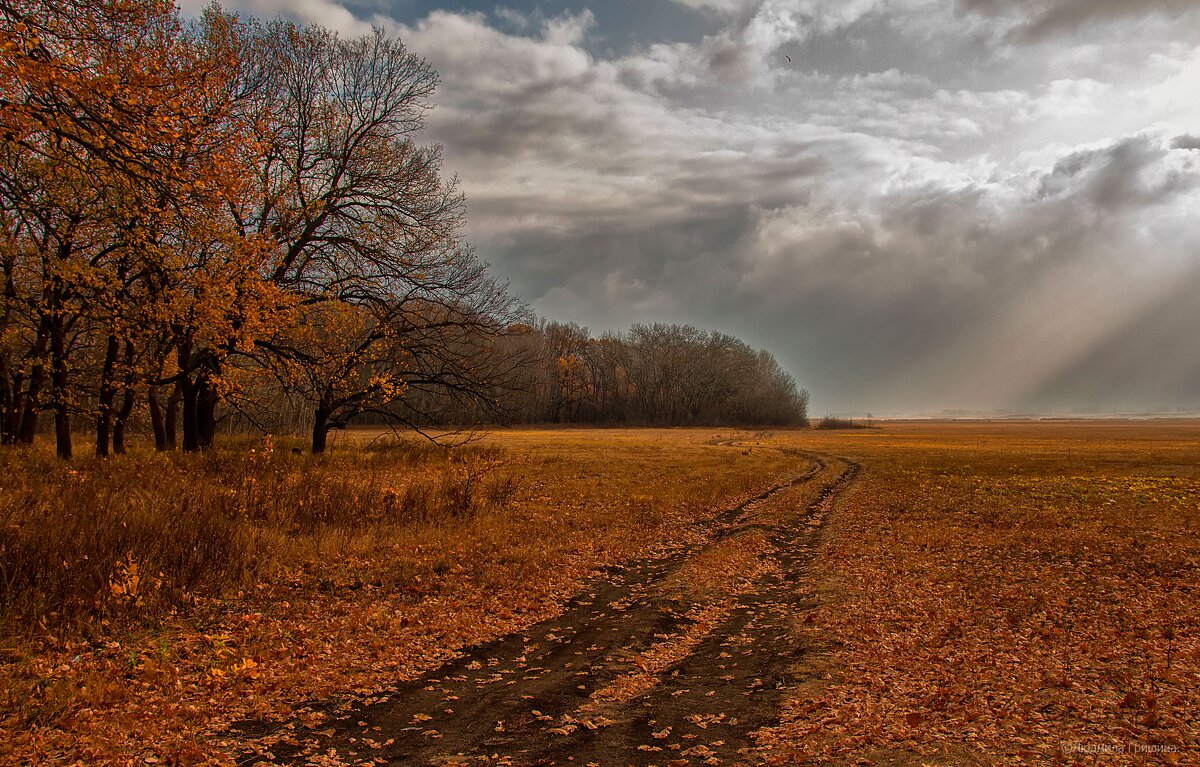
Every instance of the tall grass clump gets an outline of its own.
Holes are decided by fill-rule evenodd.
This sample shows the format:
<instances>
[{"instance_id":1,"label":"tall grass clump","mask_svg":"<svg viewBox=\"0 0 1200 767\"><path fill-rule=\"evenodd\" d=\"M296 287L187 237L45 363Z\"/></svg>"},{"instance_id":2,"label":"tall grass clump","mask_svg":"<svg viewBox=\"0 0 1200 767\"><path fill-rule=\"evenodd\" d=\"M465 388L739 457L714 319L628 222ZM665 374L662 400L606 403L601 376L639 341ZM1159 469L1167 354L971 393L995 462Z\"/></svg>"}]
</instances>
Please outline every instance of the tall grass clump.
<instances>
[{"instance_id":1,"label":"tall grass clump","mask_svg":"<svg viewBox=\"0 0 1200 767\"><path fill-rule=\"evenodd\" d=\"M336 455L315 459L272 448L269 442L251 449L248 442L199 455L136 454L118 459L90 459L65 464L35 450L6 450L0 454L9 479L0 491L0 624L7 630L75 631L92 636L114 625L153 621L200 600L214 599L246 589L292 563L321 555L328 540L387 534L387 530L417 525L452 524L507 505L517 485L498 449L469 446L452 449L406 442L347 449Z\"/></svg>"}]
</instances>

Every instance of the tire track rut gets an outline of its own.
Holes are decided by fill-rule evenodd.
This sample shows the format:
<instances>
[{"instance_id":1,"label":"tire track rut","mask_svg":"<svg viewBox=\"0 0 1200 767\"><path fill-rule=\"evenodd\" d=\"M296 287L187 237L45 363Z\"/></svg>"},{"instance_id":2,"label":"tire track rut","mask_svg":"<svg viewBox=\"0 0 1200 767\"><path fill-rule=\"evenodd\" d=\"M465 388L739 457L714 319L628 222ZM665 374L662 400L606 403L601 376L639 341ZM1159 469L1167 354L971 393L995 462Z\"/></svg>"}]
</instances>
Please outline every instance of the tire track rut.
<instances>
[{"instance_id":1,"label":"tire track rut","mask_svg":"<svg viewBox=\"0 0 1200 767\"><path fill-rule=\"evenodd\" d=\"M464 655L417 679L395 686L370 702L341 710L335 701L309 707L328 716L316 732L293 723L243 722L235 730L252 745L237 760L237 764L342 764L419 765L442 764L576 765L731 764L748 757L753 731L774 721L783 695L794 683L788 671L805 650L789 632L789 618L808 607L796 594L796 585L811 558L823 522L838 495L853 481L859 466L843 459L797 453L813 464L808 471L716 516L704 541L662 557L611 569L564 605L562 615L519 632L464 651ZM694 603L660 586L704 550L734 536L766 533L771 566L753 589L725 605L713 626L698 625ZM619 705L596 705L592 695L637 670L639 653L686 635L695 635L695 646L662 674L651 690ZM805 507L786 515L783 524L765 525L748 518L788 490L816 480L822 485Z\"/></svg>"}]
</instances>

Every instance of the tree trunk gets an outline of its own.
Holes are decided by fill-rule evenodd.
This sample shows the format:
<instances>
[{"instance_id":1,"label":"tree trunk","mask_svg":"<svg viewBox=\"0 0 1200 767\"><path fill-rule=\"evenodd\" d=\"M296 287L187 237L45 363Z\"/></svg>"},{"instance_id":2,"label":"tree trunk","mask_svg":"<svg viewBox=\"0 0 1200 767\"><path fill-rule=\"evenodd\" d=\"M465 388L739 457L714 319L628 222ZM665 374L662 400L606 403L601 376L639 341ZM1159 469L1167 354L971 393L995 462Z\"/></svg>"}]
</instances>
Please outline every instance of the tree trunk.
<instances>
[{"instance_id":1,"label":"tree trunk","mask_svg":"<svg viewBox=\"0 0 1200 767\"><path fill-rule=\"evenodd\" d=\"M124 392L122 404L117 414L113 427L112 437L113 453L121 455L126 453L125 438L125 426L128 418L131 414L136 401L136 393L131 390Z\"/></svg>"},{"instance_id":2,"label":"tree trunk","mask_svg":"<svg viewBox=\"0 0 1200 767\"><path fill-rule=\"evenodd\" d=\"M147 397L152 429L156 450L160 452L166 451L174 446L168 443L162 407L158 399L156 387L150 386Z\"/></svg>"},{"instance_id":3,"label":"tree trunk","mask_svg":"<svg viewBox=\"0 0 1200 767\"><path fill-rule=\"evenodd\" d=\"M182 395L182 387L177 381L167 401L164 422L164 430L166 441L166 449L175 451L177 443L177 429L180 406Z\"/></svg>"},{"instance_id":4,"label":"tree trunk","mask_svg":"<svg viewBox=\"0 0 1200 767\"><path fill-rule=\"evenodd\" d=\"M115 371L120 343L116 336L110 335L107 340L106 348L101 373L96 422L96 435L95 450L97 457L107 457L109 453L109 445L112 428L113 406L116 393L115 382Z\"/></svg>"},{"instance_id":5,"label":"tree trunk","mask_svg":"<svg viewBox=\"0 0 1200 767\"><path fill-rule=\"evenodd\" d=\"M202 371L196 374L195 380L189 381L185 378L182 387L183 413L183 451L193 452L211 447L214 443L216 424L215 414L218 401L217 393L209 380L208 373Z\"/></svg>"},{"instance_id":6,"label":"tree trunk","mask_svg":"<svg viewBox=\"0 0 1200 767\"><path fill-rule=\"evenodd\" d=\"M66 358L66 332L60 317L55 316L53 320L51 335L51 374L52 404L54 412L56 444L56 453L60 459L68 459L72 457L71 427L68 394L69 375Z\"/></svg>"},{"instance_id":7,"label":"tree trunk","mask_svg":"<svg viewBox=\"0 0 1200 767\"><path fill-rule=\"evenodd\" d=\"M50 347L50 371L51 405L54 412L56 444L56 454L63 459L70 459L72 455L69 382L70 374L67 357L67 316L65 304L69 294L60 277L51 276L45 285L43 295L46 299L46 309L41 312L39 330L46 328ZM54 259L60 264L66 264L71 258L72 244L69 238L59 242ZM68 232L72 231L79 218L73 216Z\"/></svg>"},{"instance_id":8,"label":"tree trunk","mask_svg":"<svg viewBox=\"0 0 1200 767\"><path fill-rule=\"evenodd\" d=\"M125 426L134 408L136 401L136 391L131 387L125 390L121 406L118 411L114 424L112 437L114 453L121 455L126 452L125 439Z\"/></svg>"},{"instance_id":9,"label":"tree trunk","mask_svg":"<svg viewBox=\"0 0 1200 767\"><path fill-rule=\"evenodd\" d=\"M116 412L112 435L113 449L114 454L125 454L125 425L133 410L136 400L134 363L135 359L135 347L131 342L125 341L123 363L124 369L122 402Z\"/></svg>"},{"instance_id":10,"label":"tree trunk","mask_svg":"<svg viewBox=\"0 0 1200 767\"><path fill-rule=\"evenodd\" d=\"M182 448L184 452L195 452L201 449L201 444L198 413L203 371L197 369L192 358L190 342L179 345L178 352L178 366L181 372L178 389L182 400Z\"/></svg>"},{"instance_id":11,"label":"tree trunk","mask_svg":"<svg viewBox=\"0 0 1200 767\"><path fill-rule=\"evenodd\" d=\"M182 448L184 452L197 452L200 447L197 424L198 385L185 376L181 381L182 409L182 429L183 433Z\"/></svg>"},{"instance_id":12,"label":"tree trunk","mask_svg":"<svg viewBox=\"0 0 1200 767\"><path fill-rule=\"evenodd\" d=\"M0 357L0 444L10 445L14 443L19 425L19 415L21 407L21 389L23 382L21 375L10 375L6 361Z\"/></svg>"},{"instance_id":13,"label":"tree trunk","mask_svg":"<svg viewBox=\"0 0 1200 767\"><path fill-rule=\"evenodd\" d=\"M39 366L34 369L34 374L30 379L24 400L19 426L16 436L17 443L27 445L33 445L37 433L40 414L39 394L44 382L44 369Z\"/></svg>"},{"instance_id":14,"label":"tree trunk","mask_svg":"<svg viewBox=\"0 0 1200 767\"><path fill-rule=\"evenodd\" d=\"M218 403L217 393L212 384L208 373L204 372L200 376L198 382L198 395L196 409L197 440L200 448L205 449L209 448L214 444L216 427L216 407Z\"/></svg>"},{"instance_id":15,"label":"tree trunk","mask_svg":"<svg viewBox=\"0 0 1200 767\"><path fill-rule=\"evenodd\" d=\"M179 381L183 404L183 450L188 453L211 447L214 441L216 422L215 418L218 395L211 381L219 372L219 364L209 356L193 357L191 343L183 343L178 348L178 366L182 372Z\"/></svg>"},{"instance_id":16,"label":"tree trunk","mask_svg":"<svg viewBox=\"0 0 1200 767\"><path fill-rule=\"evenodd\" d=\"M46 368L43 360L48 348L50 329L49 317L42 317L33 351L34 362L25 395L16 441L21 444L32 445L36 436L41 408L40 395L46 379Z\"/></svg>"},{"instance_id":17,"label":"tree trunk","mask_svg":"<svg viewBox=\"0 0 1200 767\"><path fill-rule=\"evenodd\" d=\"M324 453L326 449L328 433L330 426L329 421L330 409L326 403L322 402L317 407L314 416L314 422L312 434L312 441L311 450L314 455Z\"/></svg>"}]
</instances>

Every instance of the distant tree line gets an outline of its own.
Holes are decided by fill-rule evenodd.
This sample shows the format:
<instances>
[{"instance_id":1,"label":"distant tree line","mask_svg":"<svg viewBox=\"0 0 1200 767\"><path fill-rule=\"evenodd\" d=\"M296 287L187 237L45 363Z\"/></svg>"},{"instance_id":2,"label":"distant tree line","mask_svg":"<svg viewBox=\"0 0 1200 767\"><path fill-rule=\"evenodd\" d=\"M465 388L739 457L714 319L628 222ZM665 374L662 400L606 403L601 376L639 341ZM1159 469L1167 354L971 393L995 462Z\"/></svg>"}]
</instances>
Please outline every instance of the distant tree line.
<instances>
[{"instance_id":1,"label":"distant tree line","mask_svg":"<svg viewBox=\"0 0 1200 767\"><path fill-rule=\"evenodd\" d=\"M313 452L324 451L330 429L372 419L418 427L443 421L527 421L679 424L804 422L806 397L772 359L731 337L684 326L635 326L629 333L594 339L577 326L535 321L462 239L465 203L455 181L441 178L441 149L417 143L438 78L430 65L381 31L348 40L318 26L247 20L214 9L189 22L169 0L0 0L0 443L31 444L49 417L58 455L70 458L81 425L92 430L96 455L124 452L129 426L145 424L159 450L206 448L221 428L310 429Z\"/></svg>"},{"instance_id":2,"label":"distant tree line","mask_svg":"<svg viewBox=\"0 0 1200 767\"><path fill-rule=\"evenodd\" d=\"M575 324L542 320L505 340L506 352L525 361L497 397L510 422L650 425L671 426L702 425L807 425L808 395L767 351L754 349L734 336L679 324L636 324L627 332L592 337L587 329ZM428 408L442 419L467 421L481 413L456 412L454 406L440 407L431 398Z\"/></svg>"}]
</instances>

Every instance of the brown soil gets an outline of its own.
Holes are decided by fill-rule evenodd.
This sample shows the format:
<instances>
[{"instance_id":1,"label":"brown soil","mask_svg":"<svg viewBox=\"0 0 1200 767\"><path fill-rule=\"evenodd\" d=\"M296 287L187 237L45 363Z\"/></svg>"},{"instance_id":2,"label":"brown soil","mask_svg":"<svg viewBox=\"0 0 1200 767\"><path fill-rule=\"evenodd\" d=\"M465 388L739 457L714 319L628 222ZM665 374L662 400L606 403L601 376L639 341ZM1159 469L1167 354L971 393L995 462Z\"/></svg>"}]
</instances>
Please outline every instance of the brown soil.
<instances>
[{"instance_id":1,"label":"brown soil","mask_svg":"<svg viewBox=\"0 0 1200 767\"><path fill-rule=\"evenodd\" d=\"M804 657L809 650L790 627L814 606L802 587L824 521L838 494L854 480L859 466L838 458L805 456L806 472L717 517L703 542L670 555L609 571L564 606L561 616L490 643L464 650L462 656L427 674L367 699L323 702L307 707L290 722L245 722L237 728L237 737L248 744L238 764L389 765L683 765L756 763L754 732L777 722L782 699L814 673ZM717 547L755 542L753 567L725 591L679 586L688 568L707 567Z\"/></svg>"}]
</instances>

